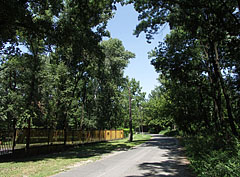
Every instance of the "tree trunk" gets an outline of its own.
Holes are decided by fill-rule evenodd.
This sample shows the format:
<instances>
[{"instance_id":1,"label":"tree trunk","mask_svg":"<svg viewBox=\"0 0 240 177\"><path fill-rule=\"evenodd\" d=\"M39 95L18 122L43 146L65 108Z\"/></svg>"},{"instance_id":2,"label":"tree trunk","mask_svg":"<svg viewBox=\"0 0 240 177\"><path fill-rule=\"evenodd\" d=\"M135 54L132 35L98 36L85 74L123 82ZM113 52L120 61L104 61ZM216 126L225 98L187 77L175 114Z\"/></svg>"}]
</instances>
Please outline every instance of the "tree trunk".
<instances>
[{"instance_id":1,"label":"tree trunk","mask_svg":"<svg viewBox=\"0 0 240 177\"><path fill-rule=\"evenodd\" d=\"M84 104L83 102L82 107L81 119L80 126L80 130L84 129L83 128L83 124L84 116Z\"/></svg>"},{"instance_id":2,"label":"tree trunk","mask_svg":"<svg viewBox=\"0 0 240 177\"><path fill-rule=\"evenodd\" d=\"M30 134L31 128L31 117L29 117L28 120L28 125L27 132L26 143L26 147L27 153L29 151L30 145L30 138L31 132Z\"/></svg>"},{"instance_id":3,"label":"tree trunk","mask_svg":"<svg viewBox=\"0 0 240 177\"><path fill-rule=\"evenodd\" d=\"M16 120L14 117L13 126L13 139L12 152L14 153L15 148L16 144Z\"/></svg>"},{"instance_id":4,"label":"tree trunk","mask_svg":"<svg viewBox=\"0 0 240 177\"><path fill-rule=\"evenodd\" d=\"M129 141L132 142L133 140L132 124L132 119L131 104L131 90L129 86L129 126L130 132Z\"/></svg>"},{"instance_id":5,"label":"tree trunk","mask_svg":"<svg viewBox=\"0 0 240 177\"><path fill-rule=\"evenodd\" d=\"M204 50L206 57L206 61L208 76L209 81L211 90L211 97L213 98L214 110L215 123L215 127L217 131L220 131L220 120L222 120L221 108L219 108L219 101L217 96L217 92L220 90L217 91L215 84L216 84L216 80L214 83L213 79L214 80L213 72L213 68L211 64L212 63L210 58L209 53L206 49L208 47L205 47Z\"/></svg>"},{"instance_id":6,"label":"tree trunk","mask_svg":"<svg viewBox=\"0 0 240 177\"><path fill-rule=\"evenodd\" d=\"M52 128L47 128L48 135L48 139L47 142L49 146L50 144L50 129Z\"/></svg>"},{"instance_id":7,"label":"tree trunk","mask_svg":"<svg viewBox=\"0 0 240 177\"><path fill-rule=\"evenodd\" d=\"M64 145L68 144L67 143L67 132L68 134L67 129L67 116L68 115L64 114Z\"/></svg>"},{"instance_id":8,"label":"tree trunk","mask_svg":"<svg viewBox=\"0 0 240 177\"><path fill-rule=\"evenodd\" d=\"M200 100L199 99L200 105L200 110L201 114L203 117L204 122L206 127L209 128L210 128L210 122L207 115L205 110L204 109L204 101L203 94L203 90L200 84L199 88L199 92Z\"/></svg>"},{"instance_id":9,"label":"tree trunk","mask_svg":"<svg viewBox=\"0 0 240 177\"><path fill-rule=\"evenodd\" d=\"M30 111L30 116L27 121L28 126L27 129L28 129L27 134L26 145L26 149L28 152L30 145L30 139L31 119L33 116L34 107L35 105L34 101L35 97L34 99L35 85L36 80L35 76L35 72L33 72L32 75L31 81L31 85L30 92L28 100L28 108Z\"/></svg>"},{"instance_id":10,"label":"tree trunk","mask_svg":"<svg viewBox=\"0 0 240 177\"><path fill-rule=\"evenodd\" d=\"M32 54L33 54L33 67L31 71L31 77L30 92L28 98L28 105L27 105L30 112L30 116L27 121L28 125L27 130L28 128L27 135L26 144L26 148L27 152L29 151L30 143L30 139L31 123L31 119L32 119L34 114L34 110L37 104L37 98L36 98L38 94L38 89L35 88L38 86L38 79L36 76L37 71L38 73L39 67L38 49L39 48L34 45L33 39L28 39L29 41L30 46ZM39 42L38 40L37 42Z\"/></svg>"},{"instance_id":11,"label":"tree trunk","mask_svg":"<svg viewBox=\"0 0 240 177\"><path fill-rule=\"evenodd\" d=\"M87 90L86 89L86 81L84 81L83 95L82 98L82 111L81 116L80 129L82 132L83 128L84 114L85 105L86 99Z\"/></svg>"},{"instance_id":12,"label":"tree trunk","mask_svg":"<svg viewBox=\"0 0 240 177\"><path fill-rule=\"evenodd\" d=\"M219 78L221 86L224 96L226 102L226 106L228 115L228 121L230 125L233 135L238 136L238 131L237 133L236 126L234 120L234 116L233 116L231 103L230 98L226 89L225 86L224 80L222 76L220 68L218 52L217 47L217 43L214 43L214 50L215 54L213 66L214 66L214 70L216 74L217 77Z\"/></svg>"}]
</instances>

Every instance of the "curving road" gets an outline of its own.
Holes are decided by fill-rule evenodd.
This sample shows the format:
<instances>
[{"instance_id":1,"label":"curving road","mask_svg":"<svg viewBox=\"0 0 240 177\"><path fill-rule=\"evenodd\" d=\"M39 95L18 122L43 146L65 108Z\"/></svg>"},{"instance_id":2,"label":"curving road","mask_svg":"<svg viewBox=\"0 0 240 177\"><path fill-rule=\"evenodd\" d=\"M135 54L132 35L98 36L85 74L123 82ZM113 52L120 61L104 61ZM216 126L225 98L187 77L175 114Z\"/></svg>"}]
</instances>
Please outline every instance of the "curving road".
<instances>
[{"instance_id":1,"label":"curving road","mask_svg":"<svg viewBox=\"0 0 240 177\"><path fill-rule=\"evenodd\" d=\"M141 145L127 151L122 151L106 157L100 160L73 168L71 170L59 173L54 177L75 177L79 176L84 177L167 177L189 177L191 176L187 168L188 162L184 156L178 145L177 139L170 137L166 137L159 135L152 135L152 139L145 143Z\"/></svg>"}]
</instances>

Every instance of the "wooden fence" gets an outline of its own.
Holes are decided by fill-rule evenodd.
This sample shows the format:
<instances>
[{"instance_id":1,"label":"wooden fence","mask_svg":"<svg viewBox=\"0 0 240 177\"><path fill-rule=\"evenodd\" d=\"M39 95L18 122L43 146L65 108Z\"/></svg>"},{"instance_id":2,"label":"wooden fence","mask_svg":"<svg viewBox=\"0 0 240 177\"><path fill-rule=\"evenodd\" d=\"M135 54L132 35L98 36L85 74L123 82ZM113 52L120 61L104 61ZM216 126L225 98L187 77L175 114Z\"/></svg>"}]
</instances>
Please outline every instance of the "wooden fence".
<instances>
[{"instance_id":1,"label":"wooden fence","mask_svg":"<svg viewBox=\"0 0 240 177\"><path fill-rule=\"evenodd\" d=\"M66 144L81 144L94 142L107 141L124 138L124 135L123 130L98 130L88 131L72 130L67 132L66 140ZM64 131L62 130L39 129L31 129L30 134L30 147L48 145L52 145L63 144L64 142ZM13 134L11 131L10 133L4 132L0 132L0 155L2 155L12 153L13 147ZM15 149L21 149L25 148L26 144L27 133L28 133L27 129L22 129L24 130L17 130L16 133L16 138L15 140L16 144L14 148Z\"/></svg>"}]
</instances>

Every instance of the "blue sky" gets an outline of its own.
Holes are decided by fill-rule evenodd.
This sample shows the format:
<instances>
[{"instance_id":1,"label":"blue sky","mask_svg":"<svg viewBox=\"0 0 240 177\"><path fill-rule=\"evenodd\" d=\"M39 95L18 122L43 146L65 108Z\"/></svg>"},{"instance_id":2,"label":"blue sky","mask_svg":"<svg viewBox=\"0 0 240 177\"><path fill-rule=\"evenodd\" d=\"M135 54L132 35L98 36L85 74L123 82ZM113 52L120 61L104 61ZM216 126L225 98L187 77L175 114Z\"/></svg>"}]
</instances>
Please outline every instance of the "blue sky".
<instances>
[{"instance_id":1,"label":"blue sky","mask_svg":"<svg viewBox=\"0 0 240 177\"><path fill-rule=\"evenodd\" d=\"M123 7L121 5L117 5L117 10L114 18L109 21L107 29L110 31L112 38L117 38L121 40L126 50L128 50L136 54L136 58L132 59L129 64L125 71L125 76L129 76L130 78L134 78L139 81L143 91L147 93L147 95L159 84L157 80L158 76L154 68L150 63L147 53L153 49L157 46L159 41L162 41L167 33L169 33L169 28L167 27L161 31L155 38L150 45L146 41L145 35L143 32L138 38L132 34L138 22L138 13L134 9L132 5L128 5Z\"/></svg>"}]
</instances>

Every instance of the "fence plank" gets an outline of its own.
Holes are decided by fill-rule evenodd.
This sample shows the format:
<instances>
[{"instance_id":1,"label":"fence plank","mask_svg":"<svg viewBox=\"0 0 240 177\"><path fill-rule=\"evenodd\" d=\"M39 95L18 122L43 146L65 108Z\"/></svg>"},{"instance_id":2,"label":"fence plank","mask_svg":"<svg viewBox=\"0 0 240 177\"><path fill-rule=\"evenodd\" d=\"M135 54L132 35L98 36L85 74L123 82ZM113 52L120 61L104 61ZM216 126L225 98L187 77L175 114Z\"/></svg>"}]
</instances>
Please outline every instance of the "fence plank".
<instances>
[{"instance_id":1,"label":"fence plank","mask_svg":"<svg viewBox=\"0 0 240 177\"><path fill-rule=\"evenodd\" d=\"M67 144L76 144L87 143L103 141L107 141L111 140L124 138L123 130L95 130L91 131L71 130L73 131L68 131L67 142ZM63 144L64 142L64 131L62 130L44 129L31 129L30 146L31 147L46 145L54 145ZM13 132L0 132L0 155L9 154L7 153L12 153L13 145ZM25 148L26 142L27 133L26 129L17 129L16 132L16 144L15 149L21 149Z\"/></svg>"}]
</instances>

